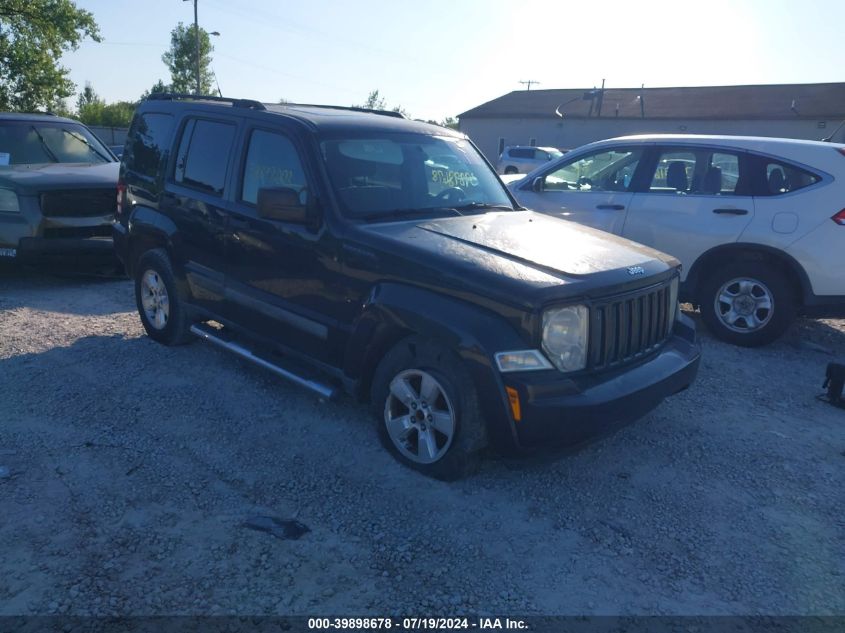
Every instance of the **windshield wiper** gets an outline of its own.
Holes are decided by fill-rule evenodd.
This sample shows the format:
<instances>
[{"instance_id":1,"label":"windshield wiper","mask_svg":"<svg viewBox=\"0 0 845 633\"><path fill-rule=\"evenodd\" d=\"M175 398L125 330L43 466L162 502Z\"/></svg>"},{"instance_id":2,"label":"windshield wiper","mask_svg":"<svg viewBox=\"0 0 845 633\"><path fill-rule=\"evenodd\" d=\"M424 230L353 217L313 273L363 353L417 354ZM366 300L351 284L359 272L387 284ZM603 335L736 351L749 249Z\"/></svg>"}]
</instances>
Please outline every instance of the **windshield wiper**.
<instances>
[{"instance_id":1,"label":"windshield wiper","mask_svg":"<svg viewBox=\"0 0 845 633\"><path fill-rule=\"evenodd\" d=\"M112 162L111 159L99 151L94 147L91 144L86 138L71 130L64 128L60 128L62 132L68 135L86 145L89 150L94 153L100 157L106 162Z\"/></svg>"},{"instance_id":2,"label":"windshield wiper","mask_svg":"<svg viewBox=\"0 0 845 633\"><path fill-rule=\"evenodd\" d=\"M406 217L423 216L446 211L458 216L462 215L459 210L453 207L427 207L425 208L413 208L397 209L367 214L358 217L363 220L369 222L379 221L389 219L394 219Z\"/></svg>"},{"instance_id":3,"label":"windshield wiper","mask_svg":"<svg viewBox=\"0 0 845 633\"><path fill-rule=\"evenodd\" d=\"M56 155L51 149L44 138L35 126L31 124L30 128L34 131L40 142L45 152L52 161L57 163L60 162Z\"/></svg>"},{"instance_id":4,"label":"windshield wiper","mask_svg":"<svg viewBox=\"0 0 845 633\"><path fill-rule=\"evenodd\" d=\"M471 202L462 205L458 205L451 208L457 211L466 211L488 209L495 209L513 211L514 207L502 204L478 202Z\"/></svg>"}]
</instances>

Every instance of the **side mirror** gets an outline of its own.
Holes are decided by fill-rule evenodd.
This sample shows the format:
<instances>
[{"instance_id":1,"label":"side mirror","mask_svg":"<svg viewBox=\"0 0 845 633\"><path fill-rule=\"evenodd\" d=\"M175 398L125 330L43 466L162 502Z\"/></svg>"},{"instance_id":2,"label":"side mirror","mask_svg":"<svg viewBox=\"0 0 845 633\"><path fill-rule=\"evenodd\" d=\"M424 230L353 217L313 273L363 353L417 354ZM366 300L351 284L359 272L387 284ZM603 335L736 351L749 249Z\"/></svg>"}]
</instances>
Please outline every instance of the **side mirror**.
<instances>
[{"instance_id":1,"label":"side mirror","mask_svg":"<svg viewBox=\"0 0 845 633\"><path fill-rule=\"evenodd\" d=\"M544 191L544 177L535 177L532 182L531 187L533 191L538 193Z\"/></svg>"},{"instance_id":2,"label":"side mirror","mask_svg":"<svg viewBox=\"0 0 845 633\"><path fill-rule=\"evenodd\" d=\"M316 218L316 212L310 201L307 189L303 189L300 193L289 187L263 187L258 190L257 202L258 217L303 225L311 225Z\"/></svg>"}]
</instances>

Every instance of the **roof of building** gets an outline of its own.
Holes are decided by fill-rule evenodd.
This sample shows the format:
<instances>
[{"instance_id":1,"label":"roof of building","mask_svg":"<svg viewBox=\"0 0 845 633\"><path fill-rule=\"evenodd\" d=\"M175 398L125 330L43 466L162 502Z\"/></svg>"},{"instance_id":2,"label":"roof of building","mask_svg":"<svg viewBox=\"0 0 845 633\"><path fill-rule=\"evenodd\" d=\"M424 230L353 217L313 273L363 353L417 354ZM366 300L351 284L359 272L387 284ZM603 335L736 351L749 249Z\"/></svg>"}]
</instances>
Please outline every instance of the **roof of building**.
<instances>
[{"instance_id":1,"label":"roof of building","mask_svg":"<svg viewBox=\"0 0 845 633\"><path fill-rule=\"evenodd\" d=\"M511 92L460 114L458 118L541 118L561 116L568 118L597 118L696 119L826 119L845 118L845 83L804 84L639 88L525 90Z\"/></svg>"}]
</instances>

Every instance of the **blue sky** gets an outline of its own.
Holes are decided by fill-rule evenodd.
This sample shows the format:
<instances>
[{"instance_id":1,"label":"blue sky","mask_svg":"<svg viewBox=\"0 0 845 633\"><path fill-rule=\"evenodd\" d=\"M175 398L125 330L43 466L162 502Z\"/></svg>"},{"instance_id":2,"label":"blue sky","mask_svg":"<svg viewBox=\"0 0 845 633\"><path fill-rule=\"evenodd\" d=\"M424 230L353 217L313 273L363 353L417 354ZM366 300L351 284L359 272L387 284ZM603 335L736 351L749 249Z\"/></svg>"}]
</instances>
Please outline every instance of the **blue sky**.
<instances>
[{"instance_id":1,"label":"blue sky","mask_svg":"<svg viewBox=\"0 0 845 633\"><path fill-rule=\"evenodd\" d=\"M428 0L424 1L384 0L282 2L270 0L199 0L199 25L216 32L213 67L224 95L273 101L284 98L290 101L349 105L363 102L370 91L377 88L391 106L401 105L414 117L440 120L521 87L519 80L541 81L537 89L591 87L606 79L608 87L708 85L844 81L842 43L845 32L845 1L734 0L591 2L568 0ZM136 99L158 79L170 80L160 55L168 48L170 30L180 21L193 22L193 2L180 0L77 0L77 5L94 13L105 40L100 44L87 41L61 61L80 90L88 80L107 101Z\"/></svg>"}]
</instances>

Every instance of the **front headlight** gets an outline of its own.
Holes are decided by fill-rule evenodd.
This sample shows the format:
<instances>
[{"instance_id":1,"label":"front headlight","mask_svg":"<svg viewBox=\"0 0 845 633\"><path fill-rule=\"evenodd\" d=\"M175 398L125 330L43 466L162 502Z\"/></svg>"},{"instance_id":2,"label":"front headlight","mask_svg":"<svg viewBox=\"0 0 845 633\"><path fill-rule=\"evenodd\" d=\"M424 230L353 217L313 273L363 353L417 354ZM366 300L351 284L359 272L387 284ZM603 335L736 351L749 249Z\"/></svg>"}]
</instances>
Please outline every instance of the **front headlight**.
<instances>
[{"instance_id":1,"label":"front headlight","mask_svg":"<svg viewBox=\"0 0 845 633\"><path fill-rule=\"evenodd\" d=\"M571 372L585 368L587 361L589 309L583 305L576 305L546 310L543 315L542 338L542 347L547 356L560 371Z\"/></svg>"},{"instance_id":2,"label":"front headlight","mask_svg":"<svg viewBox=\"0 0 845 633\"><path fill-rule=\"evenodd\" d=\"M20 212L19 203L17 194L12 189L0 188L0 212Z\"/></svg>"}]
</instances>

